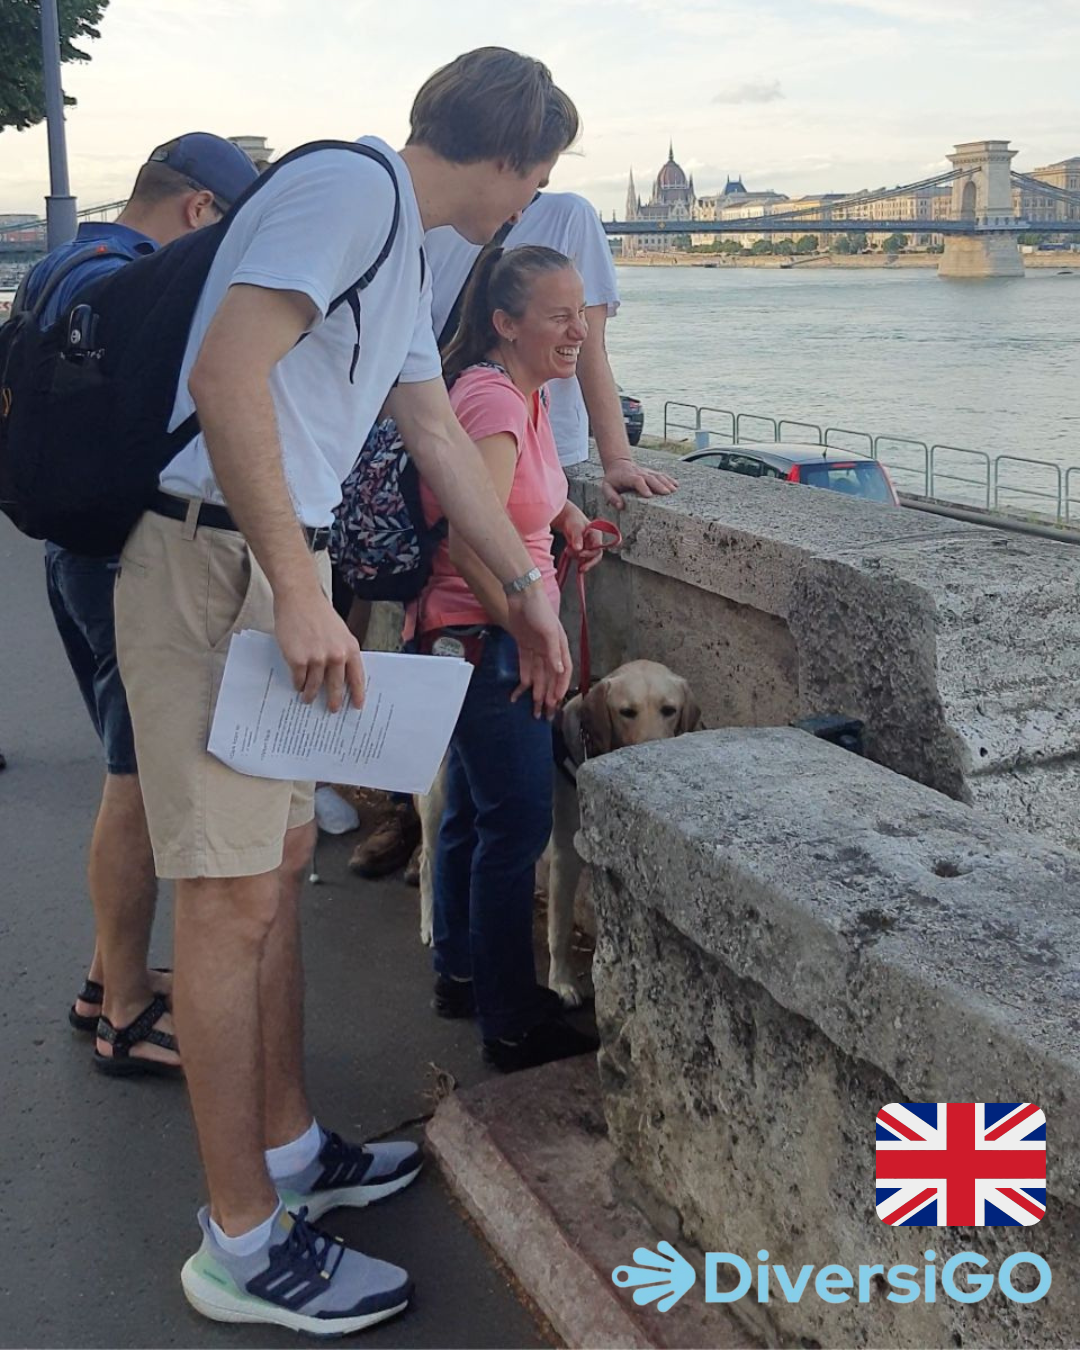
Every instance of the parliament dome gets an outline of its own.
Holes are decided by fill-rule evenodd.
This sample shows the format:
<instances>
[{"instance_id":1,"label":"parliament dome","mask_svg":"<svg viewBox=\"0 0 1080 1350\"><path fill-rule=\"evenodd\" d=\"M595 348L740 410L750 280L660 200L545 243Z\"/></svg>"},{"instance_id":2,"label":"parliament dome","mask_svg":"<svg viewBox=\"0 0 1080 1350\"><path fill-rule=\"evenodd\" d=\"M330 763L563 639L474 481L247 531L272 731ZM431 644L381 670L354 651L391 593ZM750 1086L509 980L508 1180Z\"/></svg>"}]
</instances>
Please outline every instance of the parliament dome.
<instances>
[{"instance_id":1,"label":"parliament dome","mask_svg":"<svg viewBox=\"0 0 1080 1350\"><path fill-rule=\"evenodd\" d=\"M656 184L657 190L664 189L686 189L688 185L688 180L683 168L674 160L673 147L669 149L669 158L657 175Z\"/></svg>"}]
</instances>

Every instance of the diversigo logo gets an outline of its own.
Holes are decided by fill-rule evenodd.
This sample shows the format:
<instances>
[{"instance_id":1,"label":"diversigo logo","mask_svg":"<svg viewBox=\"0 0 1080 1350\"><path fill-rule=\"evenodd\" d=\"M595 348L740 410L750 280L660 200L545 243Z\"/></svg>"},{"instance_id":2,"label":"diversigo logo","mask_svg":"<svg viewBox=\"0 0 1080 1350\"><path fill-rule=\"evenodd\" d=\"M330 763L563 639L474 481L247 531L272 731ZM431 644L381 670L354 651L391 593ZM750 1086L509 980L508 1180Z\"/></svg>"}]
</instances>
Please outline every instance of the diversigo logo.
<instances>
[{"instance_id":1,"label":"diversigo logo","mask_svg":"<svg viewBox=\"0 0 1080 1350\"><path fill-rule=\"evenodd\" d=\"M885 1279L887 1300L895 1304L936 1303L940 1296L961 1303L976 1303L987 1297L996 1285L1008 1300L1021 1304L1037 1302L1048 1293L1053 1278L1045 1259L1031 1252L1016 1253L1005 1260L995 1273L986 1258L972 1251L957 1252L939 1267L934 1249L924 1251L924 1266L864 1264L853 1270L840 1264L788 1266L768 1263L769 1251L761 1249L756 1267L738 1254L727 1252L705 1254L704 1296L706 1303L732 1304L749 1296L761 1305L778 1299L794 1305L810 1294L827 1304L868 1303L877 1297L877 1277ZM616 1267L612 1279L619 1288L634 1288L633 1300L641 1305L656 1301L658 1311L668 1311L696 1284L697 1270L667 1242L659 1242L657 1253L642 1247L633 1252L636 1265ZM1014 1283L1014 1275L1026 1266L1034 1272L1034 1287L1030 1273L1021 1276L1021 1288Z\"/></svg>"},{"instance_id":2,"label":"diversigo logo","mask_svg":"<svg viewBox=\"0 0 1080 1350\"><path fill-rule=\"evenodd\" d=\"M616 1268L612 1277L615 1284L624 1288L634 1288L634 1301L640 1305L656 1301L658 1311L666 1311L677 1303L696 1282L697 1272L668 1241L659 1241L657 1245L658 1251L654 1252L647 1248L637 1248L633 1255L636 1266L621 1266Z\"/></svg>"},{"instance_id":3,"label":"diversigo logo","mask_svg":"<svg viewBox=\"0 0 1080 1350\"><path fill-rule=\"evenodd\" d=\"M890 1103L876 1117L877 1180L876 1205L878 1216L889 1226L950 1227L1020 1226L1038 1224L1046 1208L1046 1123L1044 1113L1032 1103ZM738 1253L705 1253L704 1299L708 1303L733 1303L748 1297L764 1305L775 1299L797 1304L807 1295L828 1303L871 1302L883 1285L892 1303L937 1302L940 1297L960 1303L978 1303L996 1288L1009 1301L1026 1305L1044 1298L1052 1284L1052 1271L1043 1257L1031 1252L1014 1253L993 1270L984 1255L962 1250L938 1265L938 1253L927 1247L921 1264L863 1264L854 1269L839 1264L788 1266L770 1263L768 1249L758 1250L756 1267ZM641 1246L633 1254L634 1265L617 1266L612 1275L616 1287L632 1290L634 1302L667 1312L697 1284L698 1272L669 1242L658 1242L656 1251Z\"/></svg>"}]
</instances>

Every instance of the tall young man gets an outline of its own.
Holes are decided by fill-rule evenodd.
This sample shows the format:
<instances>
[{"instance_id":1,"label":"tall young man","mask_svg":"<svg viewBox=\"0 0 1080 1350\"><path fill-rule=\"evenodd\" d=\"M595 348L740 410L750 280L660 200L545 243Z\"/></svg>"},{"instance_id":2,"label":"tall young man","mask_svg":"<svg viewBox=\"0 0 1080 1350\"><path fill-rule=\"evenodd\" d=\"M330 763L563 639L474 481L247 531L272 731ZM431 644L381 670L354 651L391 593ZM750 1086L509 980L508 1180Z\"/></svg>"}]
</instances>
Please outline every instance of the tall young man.
<instances>
[{"instance_id":1,"label":"tall young man","mask_svg":"<svg viewBox=\"0 0 1080 1350\"><path fill-rule=\"evenodd\" d=\"M88 884L96 921L96 946L86 982L68 1017L77 1030L96 1033L95 1066L110 1074L179 1073L179 1060L164 997L168 978L146 968L156 897L156 881L125 692L116 663L113 594L119 559L85 557L47 543L46 570L48 596L57 628L105 755L106 777L89 851ZM16 303L34 306L60 269L79 257L84 258L63 276L43 307L42 324L50 324L75 303L82 288L131 260L217 220L258 175L253 164L233 143L208 133L189 133L156 148L140 169L127 205L115 221L82 223L73 241L54 250L31 271ZM126 1035L116 1044L118 1030L134 1028Z\"/></svg>"},{"instance_id":2,"label":"tall young man","mask_svg":"<svg viewBox=\"0 0 1080 1350\"><path fill-rule=\"evenodd\" d=\"M450 410L432 330L429 274L420 255L425 230L448 223L479 244L528 203L577 132L577 111L538 61L487 47L462 57L432 75L414 101L408 145L399 154L373 137L364 140L390 168L344 149L316 152L278 170L237 215L214 261L196 313L180 380L173 422L197 409L203 433L163 473L157 505L141 519L124 551L116 601L120 663L131 706L150 831L159 875L176 879L176 1020L211 1204L200 1215L203 1245L184 1267L183 1287L194 1307L219 1320L260 1320L327 1335L355 1330L402 1310L410 1297L407 1273L356 1253L308 1223L334 1205L369 1203L409 1184L420 1168L413 1144L350 1145L319 1127L307 1102L302 1071L302 981L297 900L313 842L312 788L235 774L206 753L208 727L230 637L240 627L273 632L306 700L325 690L331 710L364 696L360 650L329 601L324 535L354 456L385 400L450 520L506 586L523 679L539 715L556 707L571 674L565 637L476 452ZM328 307L373 265L388 238L397 198L401 214L392 251L362 296L360 339L349 306Z\"/></svg>"}]
</instances>

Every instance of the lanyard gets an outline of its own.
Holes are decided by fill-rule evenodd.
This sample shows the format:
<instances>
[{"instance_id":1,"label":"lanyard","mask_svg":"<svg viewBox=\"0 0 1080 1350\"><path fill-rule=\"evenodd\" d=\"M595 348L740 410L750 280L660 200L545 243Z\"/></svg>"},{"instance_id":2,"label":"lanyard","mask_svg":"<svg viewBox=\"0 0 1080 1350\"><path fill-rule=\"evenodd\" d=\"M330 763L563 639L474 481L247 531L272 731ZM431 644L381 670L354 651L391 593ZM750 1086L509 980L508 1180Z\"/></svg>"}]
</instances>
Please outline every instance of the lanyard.
<instances>
[{"instance_id":1,"label":"lanyard","mask_svg":"<svg viewBox=\"0 0 1080 1350\"><path fill-rule=\"evenodd\" d=\"M584 576L578 567L576 573L581 622L579 650L580 656L580 693L585 696L591 687L591 659ZM597 519L590 522L587 528L611 536L601 547L607 549L619 546L622 541L621 533L617 526L607 520ZM568 579L571 566L576 560L577 554L567 545L560 558L556 575L560 589L564 589Z\"/></svg>"}]
</instances>

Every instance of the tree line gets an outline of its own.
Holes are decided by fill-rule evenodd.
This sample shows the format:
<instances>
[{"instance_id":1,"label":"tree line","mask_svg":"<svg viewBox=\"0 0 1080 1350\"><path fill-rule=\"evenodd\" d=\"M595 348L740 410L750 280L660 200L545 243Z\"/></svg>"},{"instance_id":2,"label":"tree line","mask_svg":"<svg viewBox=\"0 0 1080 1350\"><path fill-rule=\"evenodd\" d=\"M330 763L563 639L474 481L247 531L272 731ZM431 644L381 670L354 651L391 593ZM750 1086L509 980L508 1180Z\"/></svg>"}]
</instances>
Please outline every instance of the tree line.
<instances>
[{"instance_id":1,"label":"tree line","mask_svg":"<svg viewBox=\"0 0 1080 1350\"><path fill-rule=\"evenodd\" d=\"M794 240L787 238L776 240L765 238L757 240L753 245L747 246L735 239L716 239L707 244L696 246L693 250L734 256L740 255L811 256L822 251L820 237L816 235L806 234ZM853 255L870 250L862 237L837 234L830 240L829 251L840 256ZM885 253L897 254L906 250L911 242L907 234L896 232L886 237L881 246Z\"/></svg>"}]
</instances>

